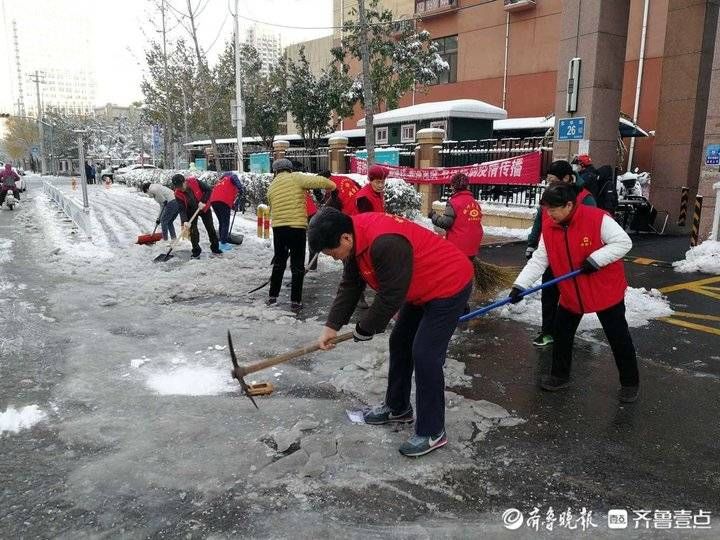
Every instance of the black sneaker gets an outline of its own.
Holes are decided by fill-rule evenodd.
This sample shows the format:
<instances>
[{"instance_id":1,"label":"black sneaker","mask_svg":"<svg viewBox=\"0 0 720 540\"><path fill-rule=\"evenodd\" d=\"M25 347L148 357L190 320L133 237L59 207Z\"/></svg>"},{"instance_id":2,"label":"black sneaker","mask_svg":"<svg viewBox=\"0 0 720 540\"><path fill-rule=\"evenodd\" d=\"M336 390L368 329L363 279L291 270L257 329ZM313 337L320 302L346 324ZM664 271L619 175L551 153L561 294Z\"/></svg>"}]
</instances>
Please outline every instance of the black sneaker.
<instances>
[{"instance_id":1,"label":"black sneaker","mask_svg":"<svg viewBox=\"0 0 720 540\"><path fill-rule=\"evenodd\" d=\"M540 388L544 390L553 392L567 388L570 384L570 379L564 379L550 375L546 375L541 377Z\"/></svg>"},{"instance_id":2,"label":"black sneaker","mask_svg":"<svg viewBox=\"0 0 720 540\"><path fill-rule=\"evenodd\" d=\"M537 347L545 347L549 345L553 344L554 340L552 335L541 333L532 341L533 345Z\"/></svg>"},{"instance_id":3,"label":"black sneaker","mask_svg":"<svg viewBox=\"0 0 720 540\"><path fill-rule=\"evenodd\" d=\"M638 397L639 391L639 386L622 386L619 391L618 396L620 402L627 403L631 403L636 401Z\"/></svg>"},{"instance_id":4,"label":"black sneaker","mask_svg":"<svg viewBox=\"0 0 720 540\"><path fill-rule=\"evenodd\" d=\"M439 436L435 437L414 435L399 447L400 453L407 457L418 457L424 455L444 446L448 443L445 431L443 430Z\"/></svg>"},{"instance_id":5,"label":"black sneaker","mask_svg":"<svg viewBox=\"0 0 720 540\"><path fill-rule=\"evenodd\" d=\"M410 407L405 411L399 414L395 414L388 406L383 404L365 413L364 418L365 423L371 425L380 425L390 423L412 423L414 420L412 407Z\"/></svg>"},{"instance_id":6,"label":"black sneaker","mask_svg":"<svg viewBox=\"0 0 720 540\"><path fill-rule=\"evenodd\" d=\"M271 306L276 304L277 302L277 297L270 297L265 301L266 306Z\"/></svg>"},{"instance_id":7,"label":"black sneaker","mask_svg":"<svg viewBox=\"0 0 720 540\"><path fill-rule=\"evenodd\" d=\"M302 310L303 306L304 305L300 302L291 302L291 311L297 314L298 313Z\"/></svg>"}]
</instances>

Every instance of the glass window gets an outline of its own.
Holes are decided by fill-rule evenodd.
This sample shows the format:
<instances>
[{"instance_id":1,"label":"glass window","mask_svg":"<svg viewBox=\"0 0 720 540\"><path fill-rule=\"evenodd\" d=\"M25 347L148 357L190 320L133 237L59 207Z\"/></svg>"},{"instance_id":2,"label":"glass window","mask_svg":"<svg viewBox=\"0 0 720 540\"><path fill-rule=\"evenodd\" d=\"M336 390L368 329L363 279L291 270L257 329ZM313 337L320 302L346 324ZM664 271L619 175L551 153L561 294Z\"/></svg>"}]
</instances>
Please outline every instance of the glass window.
<instances>
[{"instance_id":1,"label":"glass window","mask_svg":"<svg viewBox=\"0 0 720 540\"><path fill-rule=\"evenodd\" d=\"M449 69L440 73L435 83L436 84L440 84L453 83L457 82L458 43L457 35L432 40L438 45L438 52L443 59L448 63Z\"/></svg>"},{"instance_id":2,"label":"glass window","mask_svg":"<svg viewBox=\"0 0 720 540\"><path fill-rule=\"evenodd\" d=\"M375 129L375 134L376 144L388 144L388 127L379 127Z\"/></svg>"},{"instance_id":3,"label":"glass window","mask_svg":"<svg viewBox=\"0 0 720 540\"><path fill-rule=\"evenodd\" d=\"M401 143L410 143L415 142L415 124L401 125Z\"/></svg>"}]
</instances>

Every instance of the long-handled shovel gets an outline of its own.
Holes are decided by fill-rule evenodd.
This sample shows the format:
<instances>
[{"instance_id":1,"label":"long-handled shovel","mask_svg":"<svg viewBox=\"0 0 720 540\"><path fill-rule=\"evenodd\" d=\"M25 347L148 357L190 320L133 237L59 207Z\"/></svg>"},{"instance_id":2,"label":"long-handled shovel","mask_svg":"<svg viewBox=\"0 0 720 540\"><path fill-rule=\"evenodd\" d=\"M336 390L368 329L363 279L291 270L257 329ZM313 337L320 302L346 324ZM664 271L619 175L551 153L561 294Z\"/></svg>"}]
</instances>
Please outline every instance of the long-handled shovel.
<instances>
[{"instance_id":1,"label":"long-handled shovel","mask_svg":"<svg viewBox=\"0 0 720 540\"><path fill-rule=\"evenodd\" d=\"M163 239L162 233L158 233L156 232L163 214L165 210L165 204L161 209L160 213L156 221L156 225L151 234L142 234L138 236L136 243L142 245L150 245L155 243Z\"/></svg>"},{"instance_id":2,"label":"long-handled shovel","mask_svg":"<svg viewBox=\"0 0 720 540\"><path fill-rule=\"evenodd\" d=\"M180 241L183 237L182 232L173 242L167 252L159 255L152 261L156 263L169 261L168 260L173 257L172 252L176 246ZM189 221L190 226L198 215L200 211L200 207L199 206Z\"/></svg>"},{"instance_id":3,"label":"long-handled shovel","mask_svg":"<svg viewBox=\"0 0 720 540\"><path fill-rule=\"evenodd\" d=\"M309 262L307 266L304 269L304 273L307 274L309 270L317 260L318 256L319 256L319 252L314 255L314 256ZM251 290L246 293L248 295L253 293L265 287L270 283L271 279L270 278L259 286Z\"/></svg>"},{"instance_id":4,"label":"long-handled shovel","mask_svg":"<svg viewBox=\"0 0 720 540\"><path fill-rule=\"evenodd\" d=\"M237 361L230 332L228 329L228 345L233 365L232 375L240 384L244 394L249 397L255 407L258 408L247 384L244 380L245 376L316 351L320 349L317 342L292 351L245 366L240 366ZM459 318L459 322L464 322L481 316L497 308L510 303L512 299L508 297L469 313ZM576 270L534 287L523 291L521 297L527 296L547 287L552 286L560 282L574 277L582 273L582 270ZM336 344L351 339L353 335L352 331L339 335L332 341Z\"/></svg>"}]
</instances>

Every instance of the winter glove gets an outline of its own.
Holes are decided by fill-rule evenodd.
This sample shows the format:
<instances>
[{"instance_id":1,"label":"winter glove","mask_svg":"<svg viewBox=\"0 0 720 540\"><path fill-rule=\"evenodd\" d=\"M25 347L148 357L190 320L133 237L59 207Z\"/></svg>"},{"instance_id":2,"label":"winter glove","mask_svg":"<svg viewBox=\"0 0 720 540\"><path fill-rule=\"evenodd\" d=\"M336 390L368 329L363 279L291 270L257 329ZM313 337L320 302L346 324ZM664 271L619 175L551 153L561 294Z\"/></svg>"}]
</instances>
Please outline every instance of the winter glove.
<instances>
[{"instance_id":1,"label":"winter glove","mask_svg":"<svg viewBox=\"0 0 720 540\"><path fill-rule=\"evenodd\" d=\"M435 212L434 210L430 210L430 212L428 214L428 218L431 219L432 219L433 216Z\"/></svg>"},{"instance_id":2,"label":"winter glove","mask_svg":"<svg viewBox=\"0 0 720 540\"><path fill-rule=\"evenodd\" d=\"M510 302L510 303L515 304L519 303L522 299L522 294L525 290L521 288L516 286L513 286L509 294Z\"/></svg>"},{"instance_id":3,"label":"winter glove","mask_svg":"<svg viewBox=\"0 0 720 540\"><path fill-rule=\"evenodd\" d=\"M528 260L533 257L532 256L536 249L537 248L528 246L525 252L525 256Z\"/></svg>"},{"instance_id":4,"label":"winter glove","mask_svg":"<svg viewBox=\"0 0 720 540\"><path fill-rule=\"evenodd\" d=\"M155 224L158 225L159 225L161 221L158 217L158 219L156 219Z\"/></svg>"},{"instance_id":5,"label":"winter glove","mask_svg":"<svg viewBox=\"0 0 720 540\"><path fill-rule=\"evenodd\" d=\"M594 273L600 269L596 264L589 256L582 264L581 269L583 273L588 274Z\"/></svg>"},{"instance_id":6,"label":"winter glove","mask_svg":"<svg viewBox=\"0 0 720 540\"><path fill-rule=\"evenodd\" d=\"M368 333L362 329L359 323L357 323L353 332L353 337L355 342L366 341L370 341L373 337L373 333Z\"/></svg>"}]
</instances>

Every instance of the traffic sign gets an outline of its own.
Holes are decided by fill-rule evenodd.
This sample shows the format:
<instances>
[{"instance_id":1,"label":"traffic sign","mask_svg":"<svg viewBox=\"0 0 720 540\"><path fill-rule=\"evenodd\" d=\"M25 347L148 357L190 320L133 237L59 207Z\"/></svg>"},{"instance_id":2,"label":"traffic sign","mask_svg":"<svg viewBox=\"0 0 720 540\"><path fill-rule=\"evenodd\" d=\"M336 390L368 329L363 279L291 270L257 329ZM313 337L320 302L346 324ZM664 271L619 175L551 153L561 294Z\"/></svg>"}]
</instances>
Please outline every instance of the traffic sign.
<instances>
[{"instance_id":1,"label":"traffic sign","mask_svg":"<svg viewBox=\"0 0 720 540\"><path fill-rule=\"evenodd\" d=\"M40 148L38 146L34 146L31 148L31 152L32 156L36 158L39 157L40 152Z\"/></svg>"},{"instance_id":2,"label":"traffic sign","mask_svg":"<svg viewBox=\"0 0 720 540\"><path fill-rule=\"evenodd\" d=\"M720 165L720 145L716 144L712 144L707 146L706 150L705 165Z\"/></svg>"},{"instance_id":3,"label":"traffic sign","mask_svg":"<svg viewBox=\"0 0 720 540\"><path fill-rule=\"evenodd\" d=\"M575 117L573 118L563 118L559 120L558 129L557 140L561 141L580 140L585 139L585 117Z\"/></svg>"}]
</instances>

